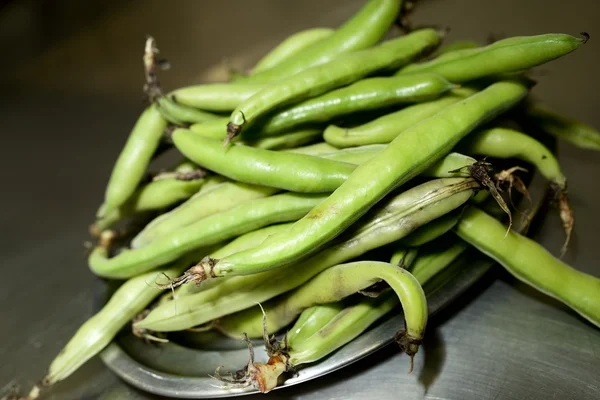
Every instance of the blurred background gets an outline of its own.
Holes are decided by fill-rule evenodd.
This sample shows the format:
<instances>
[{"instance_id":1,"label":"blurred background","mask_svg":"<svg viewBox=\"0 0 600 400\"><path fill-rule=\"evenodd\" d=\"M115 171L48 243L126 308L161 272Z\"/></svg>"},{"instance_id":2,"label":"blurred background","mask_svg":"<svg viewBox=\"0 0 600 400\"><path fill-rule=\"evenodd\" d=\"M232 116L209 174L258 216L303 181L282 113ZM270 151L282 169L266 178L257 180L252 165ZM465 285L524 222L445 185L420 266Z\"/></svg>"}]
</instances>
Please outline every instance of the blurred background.
<instances>
[{"instance_id":1,"label":"blurred background","mask_svg":"<svg viewBox=\"0 0 600 400\"><path fill-rule=\"evenodd\" d=\"M222 79L225 68L247 68L288 35L302 29L319 26L337 27L361 6L364 0L206 0L198 1L118 0L0 0L0 130L2 134L0 165L0 228L0 270L2 274L0 297L0 388L15 379L26 388L42 376L51 360L90 313L94 277L87 270L84 245L89 224L102 198L109 173L120 149L142 108L142 57L145 35L154 35L162 56L169 60L172 68L158 77L166 90L189 84ZM527 289L500 271L465 295L433 326L411 377L403 373L406 360L390 348L358 364L305 385L273 393L271 398L347 398L348 393L384 398L489 399L599 398L600 380L593 372L600 369L600 334L551 301ZM535 70L539 84L534 91L537 98L556 110L600 128L600 80L597 73L600 60L600 0L506 0L499 2L476 0L420 0L413 18L416 25L433 24L451 28L447 41L470 39L485 43L488 38L558 32L577 35L582 31L590 32L591 40L578 51ZM570 195L577 219L572 250L564 259L580 269L600 275L600 263L597 256L597 227L600 220L600 162L597 154L560 143L560 159L570 182ZM154 398L124 385L95 358L45 397L49 399ZM563 239L557 217L550 213L535 238L557 255ZM580 336L574 341L570 323ZM500 331L511 328L509 338ZM422 358L429 353L427 366Z\"/></svg>"}]
</instances>

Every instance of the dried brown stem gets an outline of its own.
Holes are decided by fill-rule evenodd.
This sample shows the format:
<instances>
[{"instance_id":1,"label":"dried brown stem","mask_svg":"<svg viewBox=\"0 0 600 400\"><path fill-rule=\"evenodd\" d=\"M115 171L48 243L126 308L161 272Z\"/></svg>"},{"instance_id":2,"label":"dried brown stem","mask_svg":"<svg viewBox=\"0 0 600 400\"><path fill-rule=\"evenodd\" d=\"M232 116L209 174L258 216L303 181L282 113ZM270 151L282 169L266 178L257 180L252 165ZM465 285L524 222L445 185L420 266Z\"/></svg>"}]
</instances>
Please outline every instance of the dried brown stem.
<instances>
[{"instance_id":1,"label":"dried brown stem","mask_svg":"<svg viewBox=\"0 0 600 400\"><path fill-rule=\"evenodd\" d=\"M560 258L564 257L568 249L568 246L571 238L575 220L573 210L571 206L567 195L566 184L563 189L562 187L553 181L550 186L550 193L552 201L558 209L564 232L566 236L565 241L561 249Z\"/></svg>"},{"instance_id":2,"label":"dried brown stem","mask_svg":"<svg viewBox=\"0 0 600 400\"><path fill-rule=\"evenodd\" d=\"M483 186L487 188L492 196L501 208L509 217L509 222L506 234L509 232L512 226L512 215L508 206L499 192L497 187L492 178L493 169L492 165L484 160L475 163L469 166L468 169L472 177L478 181Z\"/></svg>"},{"instance_id":3,"label":"dried brown stem","mask_svg":"<svg viewBox=\"0 0 600 400\"><path fill-rule=\"evenodd\" d=\"M193 266L183 273L180 277L174 278L169 278L169 284L160 284L156 283L156 287L163 289L174 288L190 282L193 282L199 285L204 281L210 278L215 278L213 269L217 260L207 256L204 258L197 264Z\"/></svg>"},{"instance_id":4,"label":"dried brown stem","mask_svg":"<svg viewBox=\"0 0 600 400\"><path fill-rule=\"evenodd\" d=\"M150 313L151 309L147 309L136 315L133 319L131 328L133 335L143 340L148 343L167 343L170 341L163 335L137 326L136 323L142 320Z\"/></svg>"},{"instance_id":5,"label":"dried brown stem","mask_svg":"<svg viewBox=\"0 0 600 400\"><path fill-rule=\"evenodd\" d=\"M402 351L410 357L410 363L409 374L413 371L414 365L414 357L418 351L419 346L422 340L411 337L406 331L402 330L397 332L394 339L399 346Z\"/></svg>"}]
</instances>

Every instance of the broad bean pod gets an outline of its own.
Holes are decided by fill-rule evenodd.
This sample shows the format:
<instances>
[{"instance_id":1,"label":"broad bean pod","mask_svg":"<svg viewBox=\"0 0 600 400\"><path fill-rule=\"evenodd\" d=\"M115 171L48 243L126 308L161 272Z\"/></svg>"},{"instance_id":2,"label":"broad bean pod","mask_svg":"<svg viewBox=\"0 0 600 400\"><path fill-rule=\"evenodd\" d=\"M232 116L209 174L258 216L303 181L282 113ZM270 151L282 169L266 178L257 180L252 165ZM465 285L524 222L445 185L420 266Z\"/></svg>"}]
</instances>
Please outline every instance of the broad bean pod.
<instances>
[{"instance_id":1,"label":"broad bean pod","mask_svg":"<svg viewBox=\"0 0 600 400\"><path fill-rule=\"evenodd\" d=\"M565 116L560 115L550 109L546 106L539 104L531 104L527 107L526 114L527 118L543 131L577 147L593 150L600 150L600 132L592 126Z\"/></svg>"},{"instance_id":2,"label":"broad bean pod","mask_svg":"<svg viewBox=\"0 0 600 400\"><path fill-rule=\"evenodd\" d=\"M280 267L317 250L340 234L391 191L424 171L450 151L459 141L479 125L488 121L515 105L527 95L529 88L517 82L503 81L491 85L480 92L447 107L433 116L407 129L374 158L356 168L350 177L324 201L299 220L289 232L275 235L256 248L217 260L205 259L198 267L204 271L203 277L250 274Z\"/></svg>"},{"instance_id":3,"label":"broad bean pod","mask_svg":"<svg viewBox=\"0 0 600 400\"><path fill-rule=\"evenodd\" d=\"M512 231L507 232L503 224L475 207L469 207L464 213L454 230L459 237L500 264L512 275L541 292L560 301L566 305L596 326L600 327L600 279L596 277L577 270L556 258L539 244L531 239Z\"/></svg>"},{"instance_id":4,"label":"broad bean pod","mask_svg":"<svg viewBox=\"0 0 600 400\"><path fill-rule=\"evenodd\" d=\"M456 210L445 215L419 228L409 235L401 240L401 243L406 246L413 247L419 247L433 241L448 232L457 224L460 217L460 210Z\"/></svg>"},{"instance_id":5,"label":"broad bean pod","mask_svg":"<svg viewBox=\"0 0 600 400\"><path fill-rule=\"evenodd\" d=\"M177 103L198 109L213 112L229 112L234 109L240 104L265 87L267 85L260 83L237 83L217 83L194 85L181 88L175 90L168 95L175 98ZM225 118L224 127L229 119Z\"/></svg>"},{"instance_id":6,"label":"broad bean pod","mask_svg":"<svg viewBox=\"0 0 600 400\"><path fill-rule=\"evenodd\" d=\"M426 101L436 98L456 87L440 75L427 73L404 76L386 77L375 77L362 79L352 84L303 101L288 107L269 116L263 121L256 124L256 129L250 128L246 136L261 135L276 135L305 126L315 126L335 119L339 117L403 104Z\"/></svg>"},{"instance_id":7,"label":"broad bean pod","mask_svg":"<svg viewBox=\"0 0 600 400\"><path fill-rule=\"evenodd\" d=\"M341 312L346 306L345 301L338 301L338 302L313 306L308 308L302 312L290 330L286 332L288 341L290 343L299 343L305 340L313 334L318 331Z\"/></svg>"},{"instance_id":8,"label":"broad bean pod","mask_svg":"<svg viewBox=\"0 0 600 400\"><path fill-rule=\"evenodd\" d=\"M335 30L332 35L305 48L272 68L253 74L248 80L252 82L263 82L274 81L289 77L311 67L329 62L344 54L366 49L378 43L390 28L400 11L403 0L369 0L364 6L341 26Z\"/></svg>"},{"instance_id":9,"label":"broad bean pod","mask_svg":"<svg viewBox=\"0 0 600 400\"><path fill-rule=\"evenodd\" d=\"M240 133L243 125L252 124L262 116L271 111L284 105L320 95L330 90L353 83L369 75L379 72L390 71L403 65L437 45L441 38L437 31L430 29L423 29L402 37L390 40L374 48L344 55L327 63L306 69L296 74L270 84L237 106L231 115L227 128L228 139L230 139Z\"/></svg>"},{"instance_id":10,"label":"broad bean pod","mask_svg":"<svg viewBox=\"0 0 600 400\"><path fill-rule=\"evenodd\" d=\"M144 247L158 239L176 231L208 216L217 214L231 209L253 199L264 198L277 193L278 189L229 181L217 176L219 182L205 190L200 191L179 206L159 216L146 225L131 241L131 247L135 249Z\"/></svg>"},{"instance_id":11,"label":"broad bean pod","mask_svg":"<svg viewBox=\"0 0 600 400\"><path fill-rule=\"evenodd\" d=\"M88 259L89 267L94 274L103 277L117 279L125 279L150 270L174 260L190 251L235 237L239 235L274 223L293 221L299 219L324 199L326 195L284 193L265 198L260 198L248 201L229 210L208 216L178 230L157 239L151 245L132 250L126 249L114 257L108 259L108 249L102 246L96 247L91 253Z\"/></svg>"},{"instance_id":12,"label":"broad bean pod","mask_svg":"<svg viewBox=\"0 0 600 400\"><path fill-rule=\"evenodd\" d=\"M237 144L223 149L222 142L196 135L189 130L177 129L172 134L173 142L182 154L203 167L234 180L241 182L273 187L297 192L308 193L331 192L341 185L355 169L355 165L329 160L319 157L302 154L277 152Z\"/></svg>"},{"instance_id":13,"label":"broad bean pod","mask_svg":"<svg viewBox=\"0 0 600 400\"><path fill-rule=\"evenodd\" d=\"M62 350L52 362L46 375L41 383L42 387L48 387L68 377L88 360L97 354L109 344L120 330L157 297L163 291L153 284L166 276L176 276L189 267L195 257L203 253L194 253L174 262L164 269L139 275L126 281L118 288L101 310L85 322L77 331Z\"/></svg>"},{"instance_id":14,"label":"broad bean pod","mask_svg":"<svg viewBox=\"0 0 600 400\"><path fill-rule=\"evenodd\" d=\"M191 197L207 185L210 186L211 178L204 178L205 172L199 171L197 166L185 161L173 170L173 176L162 179L155 180L139 187L124 204L117 208L110 209L108 212L103 212L103 216L95 221L91 228L92 234L97 235L102 231L111 227L116 223L134 215L149 211L161 210L187 199ZM197 177L191 176L191 179L181 179L176 174L193 174L198 172Z\"/></svg>"},{"instance_id":15,"label":"broad bean pod","mask_svg":"<svg viewBox=\"0 0 600 400\"><path fill-rule=\"evenodd\" d=\"M162 139L167 123L153 104L142 113L130 134L114 165L106 188L104 204L97 217L102 218L104 214L123 205L134 193L142 179L150 162Z\"/></svg>"},{"instance_id":16,"label":"broad bean pod","mask_svg":"<svg viewBox=\"0 0 600 400\"><path fill-rule=\"evenodd\" d=\"M447 106L460 101L463 97L453 95L449 95L430 101L409 106L397 111L387 114L365 124L349 128L344 128L333 125L329 125L323 133L323 137L326 142L338 148L343 148L373 144L385 144L389 143L406 129L412 125L432 116Z\"/></svg>"},{"instance_id":17,"label":"broad bean pod","mask_svg":"<svg viewBox=\"0 0 600 400\"><path fill-rule=\"evenodd\" d=\"M312 28L297 32L289 36L259 60L252 69L252 74L256 74L280 64L312 44L319 42L331 36L335 31L330 28Z\"/></svg>"},{"instance_id":18,"label":"broad bean pod","mask_svg":"<svg viewBox=\"0 0 600 400\"><path fill-rule=\"evenodd\" d=\"M423 284L428 281L453 262L470 247L464 241L456 240L447 240L440 243L440 241L433 242L428 246L421 248L419 255L414 262L408 269Z\"/></svg>"},{"instance_id":19,"label":"broad bean pod","mask_svg":"<svg viewBox=\"0 0 600 400\"><path fill-rule=\"evenodd\" d=\"M542 35L512 37L497 41L485 47L458 50L444 54L430 61L409 65L401 69L397 74L404 74L422 72L432 72L440 74L455 83L461 83L471 81L489 76L526 70L564 56L580 47L588 38L587 33L580 38L565 34L544 34Z\"/></svg>"},{"instance_id":20,"label":"broad bean pod","mask_svg":"<svg viewBox=\"0 0 600 400\"><path fill-rule=\"evenodd\" d=\"M168 121L174 124L179 125L194 123L198 123L216 119L220 116L182 104L177 103L174 99L166 96L162 96L156 99L156 105L162 116Z\"/></svg>"},{"instance_id":21,"label":"broad bean pod","mask_svg":"<svg viewBox=\"0 0 600 400\"><path fill-rule=\"evenodd\" d=\"M136 323L138 327L155 331L174 331L187 329L244 309L297 287L328 267L345 262L361 255L368 251L396 241L409 234L418 227L459 207L471 198L479 184L471 178L445 178L426 182L389 198L379 207L366 214L362 220L333 243L311 256L283 268L247 276L234 276L226 279L223 283L205 291L178 299L176 307L172 304L162 305L154 309L142 320ZM193 267L184 274L184 281L194 281L199 282L204 281L203 270ZM264 241L265 242L284 231L271 236Z\"/></svg>"}]
</instances>

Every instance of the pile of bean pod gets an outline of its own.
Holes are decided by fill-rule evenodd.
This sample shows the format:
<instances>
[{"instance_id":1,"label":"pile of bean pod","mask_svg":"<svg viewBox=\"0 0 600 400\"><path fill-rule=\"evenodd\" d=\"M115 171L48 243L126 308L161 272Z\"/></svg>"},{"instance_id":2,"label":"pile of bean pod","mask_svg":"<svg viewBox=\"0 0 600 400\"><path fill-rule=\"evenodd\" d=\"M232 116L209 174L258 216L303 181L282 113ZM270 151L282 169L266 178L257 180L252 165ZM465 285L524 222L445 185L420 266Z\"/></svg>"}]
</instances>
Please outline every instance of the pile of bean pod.
<instances>
[{"instance_id":1,"label":"pile of bean pod","mask_svg":"<svg viewBox=\"0 0 600 400\"><path fill-rule=\"evenodd\" d=\"M394 336L399 348L413 359L425 332L429 312L423 285L473 248L538 290L561 301L595 325L600 327L600 279L571 268L543 247L511 228L517 200L528 197L527 186L533 169L547 180L549 197L564 225L566 251L575 219L567 198L567 180L546 139L554 137L591 150L600 150L600 134L591 127L555 113L532 99L530 69L578 50L590 37L555 33L504 38L488 44L470 42L444 43L444 33L434 28L409 29L402 0L367 0L358 12L336 29L314 28L291 35L267 54L250 71L232 73L229 82L200 84L165 92L160 86L156 43L149 37L144 52L147 104L117 158L91 232L96 242L87 262L96 276L123 282L103 308L78 330L50 366L47 375L26 398L36 398L42 389L62 380L103 349L123 329L131 329L142 340L168 341L172 331L197 336L210 329L237 339L263 338L270 358L267 364L251 361L234 374L214 374L225 385L251 386L264 393L274 389L287 372L321 359L351 341L386 314L403 312L405 323ZM170 169L151 175L151 163L166 153L180 157ZM403 34L397 33L397 21L403 21ZM530 219L536 210L519 211Z\"/></svg>"}]
</instances>

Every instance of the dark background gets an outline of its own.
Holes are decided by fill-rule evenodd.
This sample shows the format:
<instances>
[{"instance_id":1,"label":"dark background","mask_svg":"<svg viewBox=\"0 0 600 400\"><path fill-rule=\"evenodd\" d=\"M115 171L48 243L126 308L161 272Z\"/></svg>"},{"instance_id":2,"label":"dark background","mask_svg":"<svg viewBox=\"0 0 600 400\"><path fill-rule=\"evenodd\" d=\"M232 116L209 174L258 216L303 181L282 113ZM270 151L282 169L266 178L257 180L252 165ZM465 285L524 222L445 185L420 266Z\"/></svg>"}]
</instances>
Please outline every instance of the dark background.
<instances>
[{"instance_id":1,"label":"dark background","mask_svg":"<svg viewBox=\"0 0 600 400\"><path fill-rule=\"evenodd\" d=\"M165 89L220 78L224 63L233 67L249 67L273 46L295 31L316 26L338 26L361 6L363 0L260 0L144 1L0 0L0 118L2 135L0 164L0 322L0 388L14 379L26 387L43 375L49 363L80 324L89 316L94 277L87 271L83 243L87 238L87 227L101 201L110 170L131 127L141 110L142 53L145 34L152 34L173 68L159 76ZM600 333L569 311L518 283L499 270L460 299L442 318L432 321L423 350L417 355L415 373L406 376L407 359L390 347L353 366L304 385L272 393L273 398L344 398L348 397L458 399L589 399L600 398ZM415 23L450 26L448 40L473 39L483 42L491 35L505 36L560 32L569 33L590 32L591 40L578 51L537 69L535 95L553 108L600 128L598 63L600 59L600 1L594 0L505 0L501 2L478 0L422 0L415 15ZM600 221L599 154L560 143L560 160L570 181L570 195L577 219L572 250L564 260L580 269L600 275L597 229ZM149 398L118 381L96 357L45 397L49 399ZM563 239L555 214L549 215L535 238L556 255Z\"/></svg>"}]
</instances>

